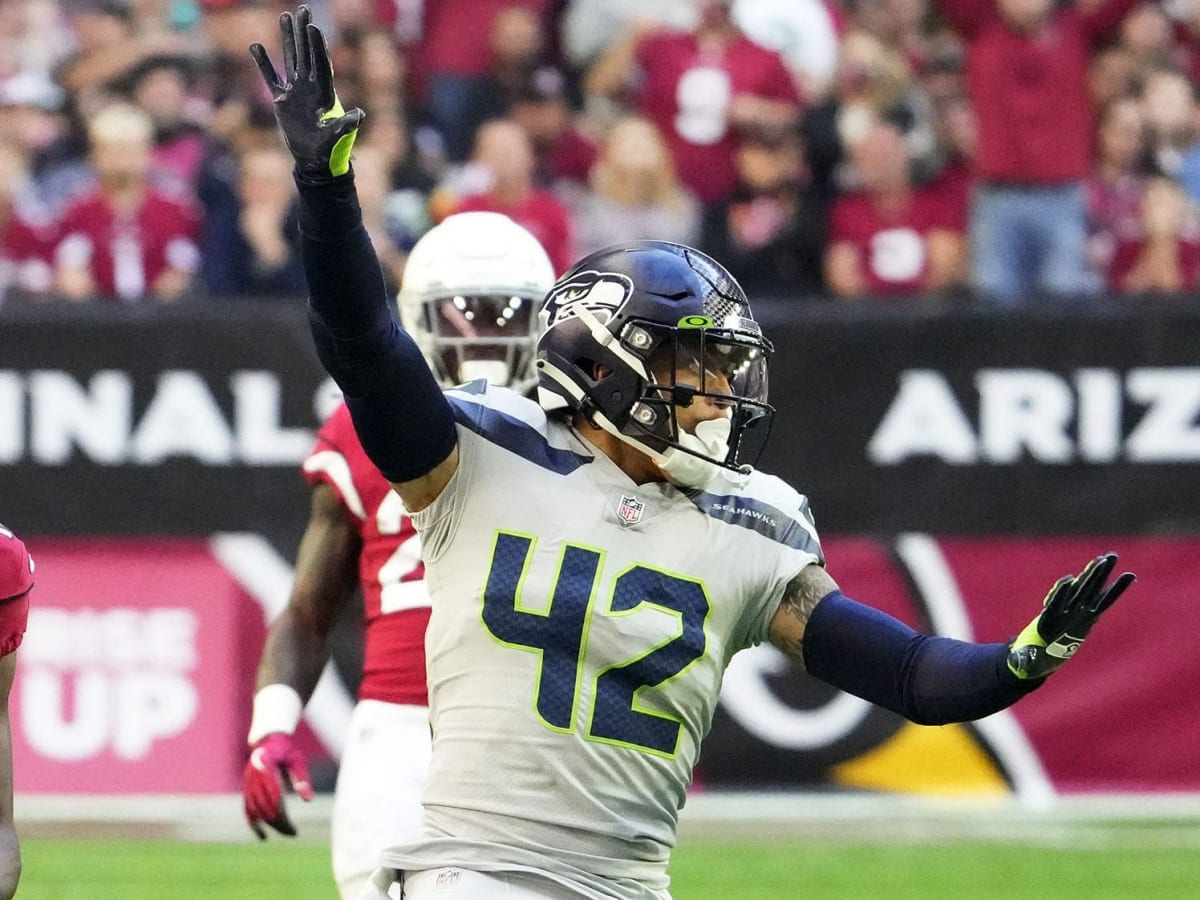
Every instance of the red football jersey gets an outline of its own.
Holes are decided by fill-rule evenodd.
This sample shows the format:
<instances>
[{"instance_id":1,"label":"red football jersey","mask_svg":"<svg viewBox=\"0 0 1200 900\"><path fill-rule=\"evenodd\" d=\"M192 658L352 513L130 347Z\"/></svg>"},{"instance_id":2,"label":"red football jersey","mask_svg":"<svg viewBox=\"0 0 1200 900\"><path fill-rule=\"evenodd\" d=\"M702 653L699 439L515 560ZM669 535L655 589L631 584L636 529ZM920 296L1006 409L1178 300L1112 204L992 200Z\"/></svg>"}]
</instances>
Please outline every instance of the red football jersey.
<instances>
[{"instance_id":1,"label":"red football jersey","mask_svg":"<svg viewBox=\"0 0 1200 900\"><path fill-rule=\"evenodd\" d=\"M1126 282L1145 247L1145 240L1134 237L1125 237L1118 240L1108 272L1108 289L1118 292L1126 292ZM1178 242L1178 264L1182 281L1181 290L1191 292L1200 286L1200 237L1193 235L1182 235Z\"/></svg>"},{"instance_id":2,"label":"red football jersey","mask_svg":"<svg viewBox=\"0 0 1200 900\"><path fill-rule=\"evenodd\" d=\"M856 192L839 197L834 204L830 224L830 243L849 243L856 251L871 294L883 295L915 292L921 289L928 269L927 238L932 229L944 228L961 231L954 221L954 214L948 203L936 193L916 191L904 210L893 216L883 216L869 195Z\"/></svg>"},{"instance_id":3,"label":"red football jersey","mask_svg":"<svg viewBox=\"0 0 1200 900\"><path fill-rule=\"evenodd\" d=\"M0 657L17 650L22 641L28 619L29 598L28 594L34 583L34 563L23 542L8 529L0 524Z\"/></svg>"},{"instance_id":4,"label":"red football jersey","mask_svg":"<svg viewBox=\"0 0 1200 900\"><path fill-rule=\"evenodd\" d=\"M198 238L200 219L192 205L152 189L131 216L118 215L104 196L97 192L86 195L69 207L62 220L63 236L56 251L56 258L65 264L89 266L101 297L135 300L148 295L159 276L169 269L195 271L199 264Z\"/></svg>"},{"instance_id":5,"label":"red football jersey","mask_svg":"<svg viewBox=\"0 0 1200 900\"><path fill-rule=\"evenodd\" d=\"M645 75L639 93L640 112L656 124L668 143L680 178L704 203L714 203L730 196L737 182L734 154L738 139L729 122L729 108L734 99L745 94L801 106L801 99L780 54L740 37L718 55L707 54L692 34L659 30L640 40L637 50L637 62Z\"/></svg>"},{"instance_id":6,"label":"red football jersey","mask_svg":"<svg viewBox=\"0 0 1200 900\"><path fill-rule=\"evenodd\" d=\"M394 703L427 705L424 638L430 611L418 536L399 498L361 448L347 407L342 403L320 428L315 446L301 467L305 477L312 485L323 482L331 485L356 521L363 544L358 564L365 611L364 671L358 697Z\"/></svg>"}]
</instances>

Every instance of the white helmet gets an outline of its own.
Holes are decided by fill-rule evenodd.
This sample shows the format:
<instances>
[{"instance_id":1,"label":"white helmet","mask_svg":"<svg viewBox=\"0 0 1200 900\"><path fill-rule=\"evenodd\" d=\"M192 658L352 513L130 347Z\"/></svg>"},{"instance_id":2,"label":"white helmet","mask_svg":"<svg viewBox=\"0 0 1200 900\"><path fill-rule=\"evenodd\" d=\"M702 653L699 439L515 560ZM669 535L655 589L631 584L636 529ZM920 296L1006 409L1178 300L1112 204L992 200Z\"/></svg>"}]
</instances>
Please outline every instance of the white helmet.
<instances>
[{"instance_id":1,"label":"white helmet","mask_svg":"<svg viewBox=\"0 0 1200 900\"><path fill-rule=\"evenodd\" d=\"M442 385L449 386L480 378L524 392L537 381L533 370L540 303L555 280L554 269L543 247L530 232L503 214L491 212L463 212L448 217L418 240L406 263L398 299L401 324L413 336Z\"/></svg>"}]
</instances>

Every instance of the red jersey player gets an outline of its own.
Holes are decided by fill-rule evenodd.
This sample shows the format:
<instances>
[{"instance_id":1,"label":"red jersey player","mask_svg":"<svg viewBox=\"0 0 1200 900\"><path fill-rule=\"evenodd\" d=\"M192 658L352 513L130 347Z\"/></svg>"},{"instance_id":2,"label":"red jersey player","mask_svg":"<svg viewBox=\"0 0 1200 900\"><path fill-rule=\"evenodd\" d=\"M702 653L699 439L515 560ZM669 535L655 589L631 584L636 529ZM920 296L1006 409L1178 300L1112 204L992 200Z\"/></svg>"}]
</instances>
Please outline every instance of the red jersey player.
<instances>
[{"instance_id":1,"label":"red jersey player","mask_svg":"<svg viewBox=\"0 0 1200 900\"><path fill-rule=\"evenodd\" d=\"M16 651L23 639L28 615L29 595L34 583L34 563L23 542L4 526L0 524L0 900L9 900L15 894L21 871L20 851L13 820L11 735L8 714L8 698L16 667Z\"/></svg>"},{"instance_id":2,"label":"red jersey player","mask_svg":"<svg viewBox=\"0 0 1200 900\"><path fill-rule=\"evenodd\" d=\"M378 863L379 851L414 833L420 823L420 794L430 750L423 637L430 612L418 537L397 495L364 454L344 403L325 422L302 471L313 487L310 518L299 547L295 580L288 607L271 626L260 663L249 742L252 750L244 775L245 812L252 829L265 838L264 822L284 834L296 834L283 803L283 779L306 801L313 794L306 763L291 737L330 654L327 639L337 613L361 585L365 615L364 670L357 703L339 770L332 815L333 871L343 898L355 898ZM538 306L555 279L551 261L533 235L504 215L491 212L468 212L450 216L416 243L406 266L399 302L401 318L446 386L482 378L524 390L533 385L533 356Z\"/></svg>"}]
</instances>

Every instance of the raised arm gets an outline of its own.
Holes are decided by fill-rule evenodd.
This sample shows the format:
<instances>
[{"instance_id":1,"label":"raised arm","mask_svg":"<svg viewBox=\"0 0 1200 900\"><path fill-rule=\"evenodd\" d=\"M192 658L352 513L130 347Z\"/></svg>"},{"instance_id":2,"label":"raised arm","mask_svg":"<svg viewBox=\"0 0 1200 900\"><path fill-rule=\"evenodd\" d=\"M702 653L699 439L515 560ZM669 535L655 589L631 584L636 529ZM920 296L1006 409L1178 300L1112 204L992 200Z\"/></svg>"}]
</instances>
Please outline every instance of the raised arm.
<instances>
[{"instance_id":1,"label":"raised arm","mask_svg":"<svg viewBox=\"0 0 1200 900\"><path fill-rule=\"evenodd\" d=\"M457 440L452 410L415 342L396 323L378 259L363 224L351 168L351 150L364 113L361 109L344 110L334 91L332 70L323 33L312 23L308 7L300 6L295 15L286 12L279 16L285 72L280 78L261 43L249 48L274 98L274 113L295 163L295 177L300 197L300 245L310 296L310 321L320 360L342 390L364 449L413 513L435 500L457 467Z\"/></svg>"},{"instance_id":2,"label":"raised arm","mask_svg":"<svg viewBox=\"0 0 1200 900\"><path fill-rule=\"evenodd\" d=\"M978 644L921 634L894 618L846 597L825 570L812 564L791 581L769 627L772 642L811 674L843 690L898 713L919 724L941 724L978 719L1005 708L1036 687L1076 651L1097 619L1135 579L1128 572L1107 584L1118 557L1110 553L1093 559L1078 576L1063 576L1047 593L1041 612L1009 643Z\"/></svg>"}]
</instances>

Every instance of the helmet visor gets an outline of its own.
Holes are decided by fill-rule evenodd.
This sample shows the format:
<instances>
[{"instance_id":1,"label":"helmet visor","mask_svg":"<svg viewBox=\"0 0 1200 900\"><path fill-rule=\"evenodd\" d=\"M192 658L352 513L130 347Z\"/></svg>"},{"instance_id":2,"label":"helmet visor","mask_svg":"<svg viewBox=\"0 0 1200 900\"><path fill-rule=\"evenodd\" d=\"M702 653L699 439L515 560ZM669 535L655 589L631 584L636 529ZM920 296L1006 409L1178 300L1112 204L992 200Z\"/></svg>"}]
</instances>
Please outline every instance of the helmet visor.
<instances>
[{"instance_id":1,"label":"helmet visor","mask_svg":"<svg viewBox=\"0 0 1200 900\"><path fill-rule=\"evenodd\" d=\"M660 335L656 348L647 355L645 363L650 379L638 408L634 410L633 419L642 430L652 432L670 444L678 443L682 422L705 418L682 412L695 404L705 404L718 409L731 420L728 456L715 462L731 467L757 463L769 433L773 410L767 401L769 343L756 332L731 329L660 329L642 322L642 328Z\"/></svg>"},{"instance_id":2,"label":"helmet visor","mask_svg":"<svg viewBox=\"0 0 1200 900\"><path fill-rule=\"evenodd\" d=\"M494 383L523 389L523 382L530 377L534 350L537 301L527 297L496 294L463 295L428 301L426 308L426 317L431 339L433 360L445 382L455 384L483 377Z\"/></svg>"}]
</instances>

